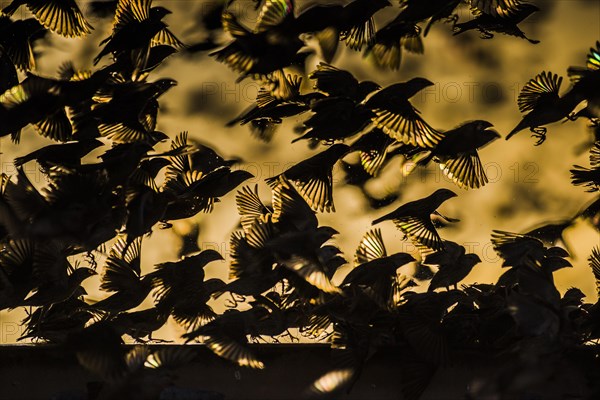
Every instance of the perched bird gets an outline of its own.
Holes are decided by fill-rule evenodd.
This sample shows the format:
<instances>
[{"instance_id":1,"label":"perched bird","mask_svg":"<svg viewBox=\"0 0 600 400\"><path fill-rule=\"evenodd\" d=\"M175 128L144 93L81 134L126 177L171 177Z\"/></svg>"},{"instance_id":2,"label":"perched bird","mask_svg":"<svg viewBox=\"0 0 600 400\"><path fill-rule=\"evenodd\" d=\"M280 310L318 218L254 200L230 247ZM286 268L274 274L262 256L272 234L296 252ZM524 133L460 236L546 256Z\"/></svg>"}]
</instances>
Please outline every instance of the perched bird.
<instances>
[{"instance_id":1,"label":"perched bird","mask_svg":"<svg viewBox=\"0 0 600 400\"><path fill-rule=\"evenodd\" d=\"M138 342L145 342L144 337L149 342L163 342L162 340L153 338L153 332L159 330L167 321L170 314L168 309L163 309L155 307L151 308L132 312L122 312L118 314L110 320L111 324L116 331L120 333L129 335Z\"/></svg>"},{"instance_id":2,"label":"perched bird","mask_svg":"<svg viewBox=\"0 0 600 400\"><path fill-rule=\"evenodd\" d=\"M399 142L425 148L432 148L442 139L443 135L431 127L421 118L417 109L408 100L424 89L434 84L425 78L414 78L409 81L391 85L377 92L367 99L364 105L373 112L372 122L385 133Z\"/></svg>"},{"instance_id":3,"label":"perched bird","mask_svg":"<svg viewBox=\"0 0 600 400\"><path fill-rule=\"evenodd\" d=\"M388 220L392 220L398 229L402 231L413 243L422 252L438 251L443 249L443 242L436 230L431 219L431 214L438 214L436 210L442 203L451 198L457 196L455 193L447 189L439 189L430 195L424 198L403 204L395 210L373 221L372 225Z\"/></svg>"},{"instance_id":4,"label":"perched bird","mask_svg":"<svg viewBox=\"0 0 600 400\"><path fill-rule=\"evenodd\" d=\"M454 24L454 36L467 31L476 29L480 32L480 36L485 39L489 39L493 37L495 33L501 33L506 35L515 36L526 40L533 44L539 43L539 40L534 40L527 37L517 25L540 9L532 4L524 3L515 0L510 2L515 4L509 9L496 8L492 9L483 6L483 10L472 4L471 10L475 18L469 21L461 23Z\"/></svg>"},{"instance_id":5,"label":"perched bird","mask_svg":"<svg viewBox=\"0 0 600 400\"><path fill-rule=\"evenodd\" d=\"M14 14L20 6L25 5L44 27L60 35L67 37L80 37L90 33L93 28L86 19L74 0L52 0L48 1L42 0L14 0L0 11L9 16Z\"/></svg>"},{"instance_id":6,"label":"perched bird","mask_svg":"<svg viewBox=\"0 0 600 400\"><path fill-rule=\"evenodd\" d=\"M314 211L327 212L335 211L333 196L333 181L332 172L334 164L348 152L349 146L342 144L334 144L326 150L296 164L285 171L281 174L266 179L267 184L274 189L286 182L292 183Z\"/></svg>"},{"instance_id":7,"label":"perched bird","mask_svg":"<svg viewBox=\"0 0 600 400\"><path fill-rule=\"evenodd\" d=\"M478 154L477 149L481 148L500 137L498 133L491 129L492 124L486 121L480 120L465 122L458 127L443 133L444 137L435 146L430 152L428 156L418 162L422 166L432 159L439 164L442 171L460 187L465 189L472 188L479 188L485 185L488 181L486 174Z\"/></svg>"},{"instance_id":8,"label":"perched bird","mask_svg":"<svg viewBox=\"0 0 600 400\"><path fill-rule=\"evenodd\" d=\"M471 271L475 265L482 261L477 254L466 254L465 248L454 242L448 241L444 241L442 250L433 253L426 256L423 263L429 265L437 265L439 269L433 277L428 287L428 291L433 291L438 288L444 287L450 291L450 286L454 286L455 290L457 289L457 284L465 278Z\"/></svg>"},{"instance_id":9,"label":"perched bird","mask_svg":"<svg viewBox=\"0 0 600 400\"><path fill-rule=\"evenodd\" d=\"M569 116L571 112L581 101L577 93L571 90L562 96L559 96L559 92L562 81L562 77L550 72L542 72L528 82L521 91L518 98L518 102L519 110L523 113L527 113L518 124L506 137L506 141L522 130L528 128L533 132L532 136L538 139L535 145L540 145L545 141L547 129L542 126L562 120Z\"/></svg>"}]
</instances>

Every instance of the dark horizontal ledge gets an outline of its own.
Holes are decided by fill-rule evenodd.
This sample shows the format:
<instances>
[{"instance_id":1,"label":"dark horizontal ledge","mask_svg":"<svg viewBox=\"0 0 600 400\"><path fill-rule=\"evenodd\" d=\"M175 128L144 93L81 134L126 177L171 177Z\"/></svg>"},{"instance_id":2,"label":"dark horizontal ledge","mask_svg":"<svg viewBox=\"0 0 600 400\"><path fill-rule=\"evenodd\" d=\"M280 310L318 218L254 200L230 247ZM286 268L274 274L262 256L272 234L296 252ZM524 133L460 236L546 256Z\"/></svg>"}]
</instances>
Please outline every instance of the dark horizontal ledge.
<instances>
[{"instance_id":1,"label":"dark horizontal ledge","mask_svg":"<svg viewBox=\"0 0 600 400\"><path fill-rule=\"evenodd\" d=\"M168 389L161 399L189 399L204 400L241 399L274 400L307 398L307 390L314 381L333 367L331 347L325 344L254 344L249 345L266 367L264 370L255 370L238 366L216 356L202 345L186 345L196 352L194 360L176 371L176 386ZM43 399L72 400L85 398L86 383L100 380L80 367L74 355L55 345L0 345L0 400L26 399L30 400ZM335 396L341 399L363 399L376 400L401 399L401 372L398 362L401 358L403 350L398 347L386 347L380 349L368 362L350 393ZM421 399L463 399L470 384L479 377L491 376L497 368L496 361L491 355L464 349L455 355L460 359L450 367L438 369ZM574 388L572 383L565 391L585 393L584 385ZM546 389L549 393L555 395L559 389L555 387ZM173 345L151 345L153 350Z\"/></svg>"}]
</instances>

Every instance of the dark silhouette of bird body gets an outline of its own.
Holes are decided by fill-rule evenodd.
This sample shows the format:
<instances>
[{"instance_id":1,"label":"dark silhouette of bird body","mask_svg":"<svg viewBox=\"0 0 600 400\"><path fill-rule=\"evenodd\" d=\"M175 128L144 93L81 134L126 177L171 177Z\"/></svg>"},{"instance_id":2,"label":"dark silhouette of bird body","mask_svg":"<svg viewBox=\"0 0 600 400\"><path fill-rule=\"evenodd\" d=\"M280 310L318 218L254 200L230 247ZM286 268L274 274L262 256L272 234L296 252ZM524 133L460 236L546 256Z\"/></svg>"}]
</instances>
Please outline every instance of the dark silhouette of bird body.
<instances>
[{"instance_id":1,"label":"dark silhouette of bird body","mask_svg":"<svg viewBox=\"0 0 600 400\"><path fill-rule=\"evenodd\" d=\"M465 278L471 271L475 265L482 261L476 254L466 254L465 248L453 242L448 241L444 241L444 249L432 254L428 255L423 262L428 265L436 265L440 268L433 277L429 286L428 291L432 291L438 288L445 287L448 291L452 285L457 290L457 284Z\"/></svg>"},{"instance_id":2,"label":"dark silhouette of bird body","mask_svg":"<svg viewBox=\"0 0 600 400\"><path fill-rule=\"evenodd\" d=\"M281 174L273 177L267 178L266 181L272 188L279 186L284 182L291 182L307 202L314 210L324 212L336 211L333 200L333 184L332 171L334 164L348 152L349 146L342 144L334 144L326 150L314 156L300 162L291 167Z\"/></svg>"},{"instance_id":3,"label":"dark silhouette of bird body","mask_svg":"<svg viewBox=\"0 0 600 400\"><path fill-rule=\"evenodd\" d=\"M25 5L46 28L63 36L70 37L79 37L90 33L93 28L84 17L81 11L74 0L14 0L2 9L2 13L9 16L14 14L20 6Z\"/></svg>"},{"instance_id":4,"label":"dark silhouette of bird body","mask_svg":"<svg viewBox=\"0 0 600 400\"><path fill-rule=\"evenodd\" d=\"M534 40L527 37L518 26L518 24L535 12L540 11L536 5L516 2L519 3L517 7L509 13L499 13L495 9L492 14L480 11L476 8L472 8L476 17L469 21L462 23L454 24L454 36L470 30L479 30L482 38L487 39L492 38L494 33L500 33L521 38L526 40L533 44L539 43L539 40Z\"/></svg>"},{"instance_id":5,"label":"dark silhouette of bird body","mask_svg":"<svg viewBox=\"0 0 600 400\"><path fill-rule=\"evenodd\" d=\"M501 136L496 131L489 129L493 125L487 121L479 120L467 122L452 130L444 132L444 136L431 151L430 155L418 163L425 164L431 159L439 163L444 173L454 181L459 187L466 188L480 188L488 182L486 174L478 154L477 150Z\"/></svg>"},{"instance_id":6,"label":"dark silhouette of bird body","mask_svg":"<svg viewBox=\"0 0 600 400\"><path fill-rule=\"evenodd\" d=\"M532 79L524 86L519 95L518 102L520 111L524 113L528 112L519 123L506 137L506 141L522 130L528 128L533 132L533 136L539 139L535 145L540 145L545 141L547 129L542 126L560 121L568 117L572 111L581 101L577 93L571 90L561 97L559 93L562 78L557 75L550 72L543 72Z\"/></svg>"},{"instance_id":7,"label":"dark silhouette of bird body","mask_svg":"<svg viewBox=\"0 0 600 400\"><path fill-rule=\"evenodd\" d=\"M413 107L409 99L424 89L434 84L425 78L414 78L409 81L391 85L375 93L365 102L365 106L371 110L375 115L372 119L373 123L384 132L397 141L415 146L426 148L432 148L441 140L442 134L431 127L420 117L418 110Z\"/></svg>"},{"instance_id":8,"label":"dark silhouette of bird body","mask_svg":"<svg viewBox=\"0 0 600 400\"><path fill-rule=\"evenodd\" d=\"M410 202L399 207L395 210L373 221L372 225L388 220L392 220L397 227L422 251L429 249L436 250L442 250L443 244L431 220L431 216L442 203L451 198L457 196L455 193L447 189L439 189L427 197Z\"/></svg>"}]
</instances>

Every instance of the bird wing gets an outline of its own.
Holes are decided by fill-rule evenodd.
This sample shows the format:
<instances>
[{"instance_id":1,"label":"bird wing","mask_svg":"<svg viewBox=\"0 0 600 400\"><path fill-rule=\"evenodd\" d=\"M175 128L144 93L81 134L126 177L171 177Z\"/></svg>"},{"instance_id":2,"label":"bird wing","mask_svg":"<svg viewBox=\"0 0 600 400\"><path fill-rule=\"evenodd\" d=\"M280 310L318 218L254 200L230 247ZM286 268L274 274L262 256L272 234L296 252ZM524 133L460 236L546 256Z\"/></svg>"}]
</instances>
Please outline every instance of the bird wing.
<instances>
[{"instance_id":1,"label":"bird wing","mask_svg":"<svg viewBox=\"0 0 600 400\"><path fill-rule=\"evenodd\" d=\"M281 262L285 267L293 271L310 284L327 293L340 293L340 289L333 284L320 265L297 255L293 255L287 259Z\"/></svg>"},{"instance_id":2,"label":"bird wing","mask_svg":"<svg viewBox=\"0 0 600 400\"><path fill-rule=\"evenodd\" d=\"M241 366L248 367L255 369L264 369L264 363L258 359L251 350L239 343L225 336L220 337L218 336L209 336L204 340L204 344L217 355L233 362Z\"/></svg>"},{"instance_id":3,"label":"bird wing","mask_svg":"<svg viewBox=\"0 0 600 400\"><path fill-rule=\"evenodd\" d=\"M128 245L125 237L121 237L111 249L109 256L106 262L104 273L101 279L101 289L107 291L123 291L139 285L141 269L140 268L141 242L141 236Z\"/></svg>"},{"instance_id":4,"label":"bird wing","mask_svg":"<svg viewBox=\"0 0 600 400\"><path fill-rule=\"evenodd\" d=\"M358 265L377 259L382 258L387 256L387 252L383 240L380 228L376 228L368 231L363 237L355 253L355 264Z\"/></svg>"},{"instance_id":5,"label":"bird wing","mask_svg":"<svg viewBox=\"0 0 600 400\"><path fill-rule=\"evenodd\" d=\"M409 217L394 219L393 221L397 228L401 230L415 245L421 253L427 253L431 250L439 251L443 249L443 243L432 222L428 217L427 219L416 217Z\"/></svg>"},{"instance_id":6,"label":"bird wing","mask_svg":"<svg viewBox=\"0 0 600 400\"><path fill-rule=\"evenodd\" d=\"M489 181L486 175L478 154L476 150L459 154L457 157L447 158L440 160L440 167L445 175L446 175L461 188L467 189L470 188L479 188L485 185Z\"/></svg>"},{"instance_id":7,"label":"bird wing","mask_svg":"<svg viewBox=\"0 0 600 400\"><path fill-rule=\"evenodd\" d=\"M600 296L600 248L596 247L592 249L592 253L588 260L596 281L597 292Z\"/></svg>"},{"instance_id":8,"label":"bird wing","mask_svg":"<svg viewBox=\"0 0 600 400\"><path fill-rule=\"evenodd\" d=\"M27 3L29 10L36 16L40 23L50 30L66 37L79 37L90 33L93 28L85 18L74 0L53 0L51 1L32 1Z\"/></svg>"},{"instance_id":9,"label":"bird wing","mask_svg":"<svg viewBox=\"0 0 600 400\"><path fill-rule=\"evenodd\" d=\"M560 96L558 95L563 78L549 72L544 71L528 81L521 91L518 98L518 104L519 110L523 113L533 110L536 107L549 101L557 100Z\"/></svg>"},{"instance_id":10,"label":"bird wing","mask_svg":"<svg viewBox=\"0 0 600 400\"><path fill-rule=\"evenodd\" d=\"M186 47L184 43L179 40L168 28L162 28L152 39L151 45L154 46L163 45L167 45L172 47L178 50Z\"/></svg>"},{"instance_id":11,"label":"bird wing","mask_svg":"<svg viewBox=\"0 0 600 400\"><path fill-rule=\"evenodd\" d=\"M267 0L264 4L259 14L255 28L255 32L264 32L282 23L287 18L293 15L294 11L294 4L292 0Z\"/></svg>"},{"instance_id":12,"label":"bird wing","mask_svg":"<svg viewBox=\"0 0 600 400\"><path fill-rule=\"evenodd\" d=\"M315 213L301 195L290 185L285 182L274 188L272 193L273 215L273 221L286 225L290 224L294 226L299 230L312 230L317 229L318 221Z\"/></svg>"},{"instance_id":13,"label":"bird wing","mask_svg":"<svg viewBox=\"0 0 600 400\"><path fill-rule=\"evenodd\" d=\"M590 151L589 158L591 166L591 167L595 168L600 167L600 142L596 141Z\"/></svg>"},{"instance_id":14,"label":"bird wing","mask_svg":"<svg viewBox=\"0 0 600 400\"><path fill-rule=\"evenodd\" d=\"M238 212L240 216L240 222L245 232L248 232L256 220L266 215L270 214L270 210L263 204L258 194L258 185L255 185L253 190L249 186L245 186L236 192L236 204Z\"/></svg>"},{"instance_id":15,"label":"bird wing","mask_svg":"<svg viewBox=\"0 0 600 400\"><path fill-rule=\"evenodd\" d=\"M433 128L419 116L418 111L407 102L407 104L397 103L391 101L385 106L379 106L372 109L375 115L372 118L373 123L385 133L394 139L404 143L425 148L432 148L443 138L443 134Z\"/></svg>"},{"instance_id":16,"label":"bird wing","mask_svg":"<svg viewBox=\"0 0 600 400\"><path fill-rule=\"evenodd\" d=\"M472 11L474 15L478 15L482 13L494 16L505 17L511 16L518 11L522 3L521 0L470 0L471 11Z\"/></svg>"},{"instance_id":17,"label":"bird wing","mask_svg":"<svg viewBox=\"0 0 600 400\"><path fill-rule=\"evenodd\" d=\"M340 36L340 40L344 41L352 50L361 51L364 45L371 46L375 36L375 25L374 18L370 17L363 23L356 25L345 31L341 32Z\"/></svg>"}]
</instances>

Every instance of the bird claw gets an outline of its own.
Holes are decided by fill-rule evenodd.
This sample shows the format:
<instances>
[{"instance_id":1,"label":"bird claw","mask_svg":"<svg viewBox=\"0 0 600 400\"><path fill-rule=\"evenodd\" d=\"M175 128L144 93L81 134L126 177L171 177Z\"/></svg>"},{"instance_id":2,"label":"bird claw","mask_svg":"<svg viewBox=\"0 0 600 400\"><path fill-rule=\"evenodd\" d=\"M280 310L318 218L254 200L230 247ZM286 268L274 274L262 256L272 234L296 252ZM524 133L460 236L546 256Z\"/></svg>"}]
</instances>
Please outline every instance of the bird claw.
<instances>
[{"instance_id":1,"label":"bird claw","mask_svg":"<svg viewBox=\"0 0 600 400\"><path fill-rule=\"evenodd\" d=\"M537 127L530 129L533 133L531 136L538 139L535 144L535 146L538 146L542 144L546 139L546 135L547 129L543 127Z\"/></svg>"},{"instance_id":2,"label":"bird claw","mask_svg":"<svg viewBox=\"0 0 600 400\"><path fill-rule=\"evenodd\" d=\"M447 23L452 23L454 27L455 26L459 19L459 15L457 14L453 14L449 16L448 16L445 21Z\"/></svg>"},{"instance_id":3,"label":"bird claw","mask_svg":"<svg viewBox=\"0 0 600 400\"><path fill-rule=\"evenodd\" d=\"M573 112L571 112L566 118L571 121L576 121L578 118L577 114Z\"/></svg>"},{"instance_id":4,"label":"bird claw","mask_svg":"<svg viewBox=\"0 0 600 400\"><path fill-rule=\"evenodd\" d=\"M484 30L480 30L480 38L483 39L492 39L494 36L495 35L491 33Z\"/></svg>"}]
</instances>

